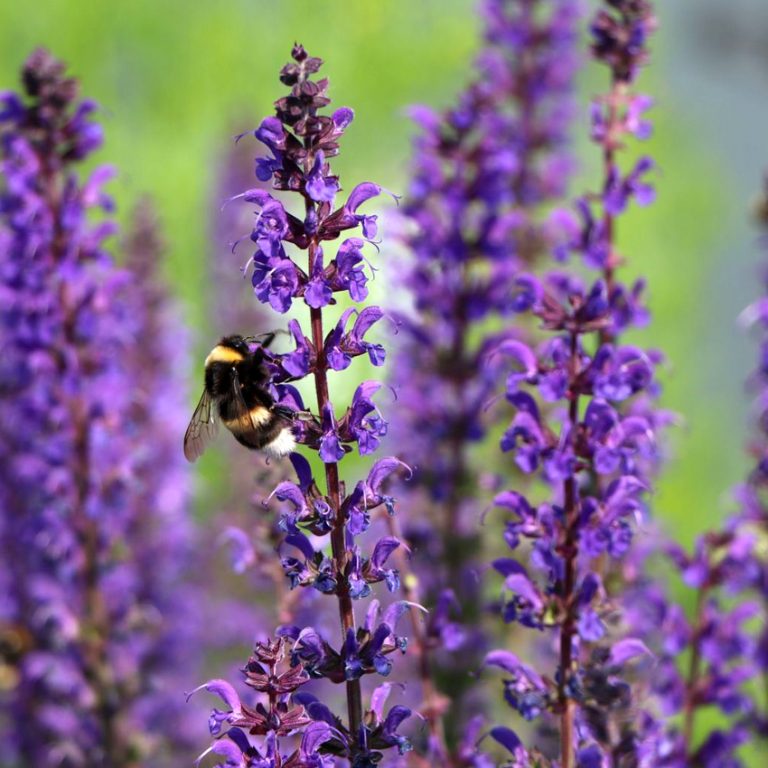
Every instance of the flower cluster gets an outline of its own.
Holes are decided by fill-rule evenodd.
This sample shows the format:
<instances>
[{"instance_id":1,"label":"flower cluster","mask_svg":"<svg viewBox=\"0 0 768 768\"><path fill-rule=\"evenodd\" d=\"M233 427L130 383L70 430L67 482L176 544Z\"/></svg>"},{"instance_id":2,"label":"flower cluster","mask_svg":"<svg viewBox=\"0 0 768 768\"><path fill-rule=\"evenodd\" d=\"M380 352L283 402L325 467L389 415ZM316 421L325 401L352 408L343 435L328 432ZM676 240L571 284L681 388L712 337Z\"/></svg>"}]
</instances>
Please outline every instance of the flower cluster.
<instances>
[{"instance_id":1,"label":"flower cluster","mask_svg":"<svg viewBox=\"0 0 768 768\"><path fill-rule=\"evenodd\" d=\"M651 541L642 542L624 569L622 587L623 627L653 652L653 663L643 665L631 682L634 699L644 704L644 714L638 729L639 741L638 756L642 765L666 767L740 765L736 752L747 740L759 714L745 684L760 671L758 643L754 631L754 621L760 614L760 604L746 596L754 587L750 553L755 541L743 532L706 533L697 543L692 557L676 544L665 543L661 552L651 552ZM651 574L664 572L662 554L679 570L684 584L695 591L695 606L691 617L671 598L668 582ZM695 721L705 708L717 708L721 714L721 725L710 730L703 741L695 731ZM653 550L665 539L660 535L654 535Z\"/></svg>"},{"instance_id":2,"label":"flower cluster","mask_svg":"<svg viewBox=\"0 0 768 768\"><path fill-rule=\"evenodd\" d=\"M591 57L609 72L609 87L589 104L590 137L602 163L596 187L564 206L571 174L570 131L580 0L483 0L484 45L471 80L448 110L413 109L418 128L409 193L399 218L410 259L398 280L410 307L367 304L380 223L367 205L386 190L367 180L345 192L331 164L355 116L350 108L331 109L321 62L296 43L279 77L287 92L251 135L263 146L242 185L227 175L226 233L233 252L249 247L245 267L215 265L209 298L221 334L238 333L263 366L254 379L231 379L264 402L249 412L253 428L276 417L280 431L269 460L232 442L213 535L197 534L187 518L189 479L179 443L186 420L184 334L158 272L163 250L150 202L136 209L128 236L110 251L112 201L104 189L112 169L97 166L86 178L77 169L102 142L94 106L50 53L37 49L23 65L21 93L0 92L0 723L4 765L50 768L164 768L184 762L198 713L181 707L205 653L257 637L238 690L222 673L192 691L193 706L212 693L208 743L194 764L227 768L683 768L740 768L768 739L768 271L761 296L741 317L761 334L757 366L748 383L756 396L753 465L723 526L700 535L689 552L648 519L649 496L663 457L663 432L672 417L659 408L661 353L635 342L648 319L642 279L625 285L617 228L628 210L654 202L654 159L626 151L651 135L651 99L635 90L656 24L651 0L601 0L589 26ZM401 341L390 382L397 401L391 428L379 407L385 384L353 373L382 367L390 354L376 334L384 317L394 318ZM243 586L211 564L209 540L228 548L236 575L251 571L258 595L240 602ZM516 723L488 727L488 690L501 693ZM397 441L399 455L368 460L388 438ZM401 524L394 493L405 496L415 516ZM768 185L758 211L768 246ZM208 360L226 369L227 339ZM501 452L485 455L483 441L498 434ZM238 303L230 286L236 281L249 288ZM503 674L501 686L483 671Z\"/></svg>"},{"instance_id":3,"label":"flower cluster","mask_svg":"<svg viewBox=\"0 0 768 768\"><path fill-rule=\"evenodd\" d=\"M115 230L111 221L90 222L96 209L111 210L111 200L101 189L112 170L100 166L82 183L75 166L101 144L101 131L92 118L95 104L79 100L77 81L64 75L64 66L42 49L27 59L22 72L24 93L0 93L0 295L0 505L4 511L1 536L4 587L0 618L2 632L5 711L4 758L18 764L48 766L116 766L140 759L144 765L161 766L185 739L172 693L183 667L191 675L194 651L176 655L193 625L185 615L185 596L178 557L188 551L190 532L183 514L188 486L172 436L185 416L175 329L156 284L154 254L138 234L132 243L126 271L117 270L102 241Z\"/></svg>"},{"instance_id":4,"label":"flower cluster","mask_svg":"<svg viewBox=\"0 0 768 768\"><path fill-rule=\"evenodd\" d=\"M411 227L405 241L413 258L405 279L418 314L403 317L403 337L396 381L408 416L409 442L419 441L410 449L418 474L435 499L449 502L467 482L467 468L458 467L456 454L466 452L466 444L480 440L486 431L480 417L494 386L478 373L485 346L474 341L472 333L486 316L514 312L516 300L512 288L515 274L543 250L545 229L532 215L533 209L562 196L568 176L567 131L574 63L577 4L571 0L559 2L540 19L537 1L493 0L485 3L487 46L478 63L479 77L462 93L456 106L438 114L422 106L412 111L422 131L415 143L411 188L403 210Z\"/></svg>"},{"instance_id":5,"label":"flower cluster","mask_svg":"<svg viewBox=\"0 0 768 768\"><path fill-rule=\"evenodd\" d=\"M646 764L682 768L689 765L713 766L743 766L739 748L750 741L764 739L768 733L768 712L752 683L768 676L768 642L766 593L768 582L768 561L765 551L768 517L766 505L766 397L766 329L768 325L767 301L763 296L743 312L744 323L759 327L762 333L758 365L749 383L756 391L756 422L759 430L749 449L756 462L745 483L735 489L738 507L721 528L699 535L690 554L677 544L654 535L652 552L648 540L622 575L625 630L641 638L656 656L656 663L644 676L647 702L660 716L647 715L644 727ZM677 571L695 606L689 616L672 597L667 582L651 575L660 571L660 555ZM720 722L703 736L697 726L706 710L714 708L720 712ZM760 209L760 221L768 228L763 202ZM679 723L669 718L680 715Z\"/></svg>"},{"instance_id":6,"label":"flower cluster","mask_svg":"<svg viewBox=\"0 0 768 768\"><path fill-rule=\"evenodd\" d=\"M381 385L374 381L361 382L341 417L330 400L328 372L346 370L354 357L365 355L376 365L384 363L385 350L365 337L383 313L377 307L348 308L326 333L323 311L345 292L356 302L367 296L367 263L361 250L376 233L376 216L357 213L362 204L382 191L369 181L356 186L339 207L334 204L341 187L327 160L338 153L338 141L353 119L353 111L344 107L327 116L320 111L329 104L326 79L313 80L322 63L297 44L279 77L291 92L276 102L276 116L266 118L253 133L271 153L256 160L257 179L300 198L303 210L298 216L264 188L254 188L236 197L258 207L250 238L256 248L247 265L256 298L283 314L300 298L309 308L309 336L295 318L288 324L294 350L282 354L265 350L275 400L296 412L293 429L298 441L316 451L325 471L325 488L321 491L307 459L295 452L291 457L297 480L280 482L272 494L283 505L279 525L285 535L280 562L292 587L310 588L336 599L342 627L338 644L316 626L281 626L277 643L257 647L255 669L261 671L267 651L279 661L286 646L290 651L289 685L272 689L269 706L251 711L241 706L229 687L210 683L229 705L229 712L212 716L213 751L233 765L284 765L276 739L301 730L303 742L288 765L334 765L334 756L346 757L356 768L376 765L387 747L405 753L411 746L396 730L411 711L399 705L383 711L388 685L375 689L368 709L363 708L361 677L373 674L388 675L394 654L405 651L406 640L396 633L397 621L410 606L400 600L381 610L378 599L369 602L364 623L358 624L353 603L370 597L373 585L383 581L391 592L398 589L398 574L387 561L400 542L392 537L382 537L367 555L358 539L371 526L371 513L380 507L394 514L393 499L384 492L387 477L405 466L395 458L379 459L348 494L339 476L338 463L355 443L361 456L374 452L387 426L372 398ZM294 692L309 677L345 684L347 715L345 722L312 695ZM307 408L293 382L305 378L313 379L317 408ZM358 227L364 236L343 239L332 258L325 258L325 244ZM256 743L244 731L263 738ZM307 264L298 263L304 252Z\"/></svg>"},{"instance_id":7,"label":"flower cluster","mask_svg":"<svg viewBox=\"0 0 768 768\"><path fill-rule=\"evenodd\" d=\"M303 706L290 700L294 692L310 679L300 666L287 666L284 662L285 653L284 640L258 642L252 655L243 671L246 685L264 696L265 701L259 701L253 708L243 704L235 689L226 680L214 679L194 690L190 696L202 689L218 695L227 706L226 710L213 709L209 721L210 732L215 736L225 732L229 738L216 741L198 758L198 763L209 753L224 758L227 766L280 765L295 768L320 768L328 764L320 757L315 757L317 747L333 738L334 733L331 725L323 721L312 722ZM287 756L281 753L280 738L304 728L300 749ZM262 751L250 742L247 733L264 737Z\"/></svg>"},{"instance_id":8,"label":"flower cluster","mask_svg":"<svg viewBox=\"0 0 768 768\"><path fill-rule=\"evenodd\" d=\"M621 679L621 666L645 652L642 642L626 637L609 651L596 644L609 639L608 627L616 596L609 593L605 577L610 562L625 557L632 543L634 522L643 517L656 451L656 431L663 419L648 404L656 392L655 369L659 355L619 341L622 331L647 319L641 303L641 284L628 289L616 280L615 271L621 261L614 244L614 222L632 197L641 204L651 201L652 193L639 178L651 163L645 158L624 176L614 156L628 135L647 136L649 130L635 131L634 116L647 99L628 92L627 77L645 57L644 41L653 24L647 4L614 0L599 12L592 27L595 57L611 68L612 86L609 95L592 103L593 140L602 148L605 171L602 191L577 201L577 217L559 216L567 236L554 249L556 259L564 260L574 253L599 274L586 280L562 268L538 277L525 273L514 277L515 310L537 316L546 335L536 347L516 339L505 339L492 351L492 358L510 361L505 394L515 414L501 441L502 450L510 453L521 472L538 477L551 488L551 497L541 501L515 490L498 494L496 502L509 516L503 537L516 555L497 559L493 566L504 579L503 618L551 634L557 657L554 674L545 676L507 650L491 652L486 663L506 670L505 700L527 720L549 712L559 717L560 767L603 764L603 754L617 760L634 752L634 737L622 732L615 743L600 716L627 704L628 687Z\"/></svg>"},{"instance_id":9,"label":"flower cluster","mask_svg":"<svg viewBox=\"0 0 768 768\"><path fill-rule=\"evenodd\" d=\"M496 387L496 377L480 363L499 334L491 330L499 316L508 316L515 309L514 275L543 252L554 222L542 215L543 207L564 195L572 164L567 150L579 9L576 0L562 0L548 5L537 0L486 0L483 4L485 46L476 63L476 77L458 97L456 105L438 113L421 106L411 111L421 130L414 144L412 178L404 212L409 262L402 281L415 307L402 315L397 362L392 375L400 403L393 431L395 441L407 447L404 457L414 468L415 477L406 490L410 497L425 495L431 519L410 523L406 528L422 600L432 613L420 646L424 674L431 664L440 689L454 701L445 721L449 745L456 746L469 705L464 696L482 659L483 639L477 628L481 605L477 572L479 506L475 485L481 444L488 427L483 415ZM437 701L426 713L431 725L431 749L443 760L449 759L439 733L440 706ZM450 619L452 612L459 613L463 627ZM443 659L442 649L462 652Z\"/></svg>"}]
</instances>

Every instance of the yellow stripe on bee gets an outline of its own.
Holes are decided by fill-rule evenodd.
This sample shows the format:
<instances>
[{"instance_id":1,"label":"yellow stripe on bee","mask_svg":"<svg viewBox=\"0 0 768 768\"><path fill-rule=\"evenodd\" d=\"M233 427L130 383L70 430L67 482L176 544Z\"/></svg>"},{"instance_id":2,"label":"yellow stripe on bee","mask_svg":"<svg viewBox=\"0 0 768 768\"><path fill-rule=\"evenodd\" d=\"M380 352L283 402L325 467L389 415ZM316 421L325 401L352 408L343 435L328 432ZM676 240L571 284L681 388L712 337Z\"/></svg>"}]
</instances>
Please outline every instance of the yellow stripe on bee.
<instances>
[{"instance_id":1,"label":"yellow stripe on bee","mask_svg":"<svg viewBox=\"0 0 768 768\"><path fill-rule=\"evenodd\" d=\"M261 426L269 422L272 417L271 411L263 406L257 406L250 410L249 414L252 422L256 427Z\"/></svg>"},{"instance_id":2,"label":"yellow stripe on bee","mask_svg":"<svg viewBox=\"0 0 768 768\"><path fill-rule=\"evenodd\" d=\"M268 423L272 417L271 411L263 406L256 406L248 412L252 426L255 430ZM234 431L243 431L243 428L247 429L247 422L245 425L240 419L226 419L222 421L226 427Z\"/></svg>"},{"instance_id":3,"label":"yellow stripe on bee","mask_svg":"<svg viewBox=\"0 0 768 768\"><path fill-rule=\"evenodd\" d=\"M243 361L244 357L241 353L234 349L222 345L218 345L212 349L205 360L204 366L207 368L211 363L234 363Z\"/></svg>"}]
</instances>

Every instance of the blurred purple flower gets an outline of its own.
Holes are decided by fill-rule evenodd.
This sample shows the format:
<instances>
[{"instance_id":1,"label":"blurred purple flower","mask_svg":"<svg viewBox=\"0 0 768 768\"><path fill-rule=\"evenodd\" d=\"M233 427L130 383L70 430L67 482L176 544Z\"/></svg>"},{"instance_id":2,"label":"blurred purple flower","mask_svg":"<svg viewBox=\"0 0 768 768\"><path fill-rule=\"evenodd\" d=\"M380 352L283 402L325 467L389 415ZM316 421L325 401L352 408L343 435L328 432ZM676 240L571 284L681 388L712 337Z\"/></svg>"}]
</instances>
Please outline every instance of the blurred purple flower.
<instances>
[{"instance_id":1,"label":"blurred purple flower","mask_svg":"<svg viewBox=\"0 0 768 768\"><path fill-rule=\"evenodd\" d=\"M115 229L111 222L94 220L95 209L112 210L111 201L101 188L113 171L102 166L81 182L75 165L100 145L101 130L93 121L94 103L78 99L78 82L64 75L64 65L40 48L27 59L22 71L24 95L4 94L0 133L2 185L0 189L0 344L4 350L0 382L0 542L5 566L13 572L0 608L0 622L19 640L8 701L4 759L29 765L114 766L138 760L148 766L170 766L191 742L180 718L176 690L196 671L198 640L189 608L190 590L182 564L189 560L191 531L185 514L189 485L175 439L186 415L178 321L158 283L156 262L160 251L149 208L139 209L127 248L126 269L118 269L102 243Z\"/></svg>"},{"instance_id":2,"label":"blurred purple flower","mask_svg":"<svg viewBox=\"0 0 768 768\"><path fill-rule=\"evenodd\" d=\"M497 336L498 318L533 306L537 286L520 277L521 268L545 253L557 227L545 224L544 209L564 194L573 165L568 149L579 3L561 0L551 4L513 0L485 0L481 5L484 22L484 42L471 83L458 95L455 105L439 113L421 105L410 110L419 130L413 153L410 188L403 207L405 240L412 260L403 269L402 281L415 310L400 313L399 347L391 380L397 389L398 403L391 431L395 444L406 446L405 458L414 469L414 481L402 491L429 510L429 519L406 529L423 602L433 610L421 648L421 671L433 669L438 689L450 690L453 701L444 721L448 743L459 745L463 722L476 705L467 698L486 643L479 629L481 606L476 555L479 547L477 485L477 445L487 436L484 412L496 388L496 378L481 363ZM431 707L429 748L437 760L449 760L436 718L442 705ZM449 635L455 655L448 658L442 650ZM508 341L514 345L517 334L510 331ZM435 687L425 678L425 691Z\"/></svg>"}]
</instances>

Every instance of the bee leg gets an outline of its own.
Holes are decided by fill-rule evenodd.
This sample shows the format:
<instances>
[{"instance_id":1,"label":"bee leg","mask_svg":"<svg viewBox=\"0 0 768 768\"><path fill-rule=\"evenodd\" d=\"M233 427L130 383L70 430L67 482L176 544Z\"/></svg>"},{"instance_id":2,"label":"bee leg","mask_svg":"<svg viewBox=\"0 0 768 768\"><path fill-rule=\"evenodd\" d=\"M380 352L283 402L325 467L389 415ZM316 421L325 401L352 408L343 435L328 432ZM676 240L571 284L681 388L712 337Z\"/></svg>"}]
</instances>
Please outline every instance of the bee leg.
<instances>
[{"instance_id":1,"label":"bee leg","mask_svg":"<svg viewBox=\"0 0 768 768\"><path fill-rule=\"evenodd\" d=\"M298 412L293 409L283 405L276 404L272 406L271 411L276 415L288 419L292 421L297 417Z\"/></svg>"},{"instance_id":2,"label":"bee leg","mask_svg":"<svg viewBox=\"0 0 768 768\"><path fill-rule=\"evenodd\" d=\"M268 348L273 342L277 332L270 332L256 337L259 341L260 345L264 348Z\"/></svg>"}]
</instances>

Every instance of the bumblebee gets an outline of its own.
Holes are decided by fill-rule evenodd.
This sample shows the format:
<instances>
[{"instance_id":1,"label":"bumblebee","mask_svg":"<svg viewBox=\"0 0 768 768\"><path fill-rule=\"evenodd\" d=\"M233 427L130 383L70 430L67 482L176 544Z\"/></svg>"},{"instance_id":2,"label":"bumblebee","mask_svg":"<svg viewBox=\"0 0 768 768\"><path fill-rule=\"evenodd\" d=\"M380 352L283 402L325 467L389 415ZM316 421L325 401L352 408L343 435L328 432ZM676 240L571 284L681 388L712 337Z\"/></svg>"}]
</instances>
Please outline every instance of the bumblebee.
<instances>
[{"instance_id":1,"label":"bumblebee","mask_svg":"<svg viewBox=\"0 0 768 768\"><path fill-rule=\"evenodd\" d=\"M264 349L270 345L275 333L265 334L260 343L254 344L255 338L236 335L224 337L209 353L204 363L205 387L184 437L184 455L191 463L200 457L217 433L219 421L230 431L238 442L252 450L259 450L274 458L282 458L295 450L296 440L291 428L296 414L292 409L277 404L268 390L269 373L266 367Z\"/></svg>"}]
</instances>

